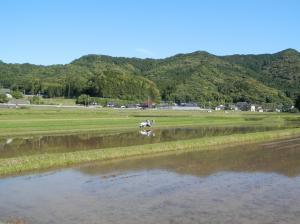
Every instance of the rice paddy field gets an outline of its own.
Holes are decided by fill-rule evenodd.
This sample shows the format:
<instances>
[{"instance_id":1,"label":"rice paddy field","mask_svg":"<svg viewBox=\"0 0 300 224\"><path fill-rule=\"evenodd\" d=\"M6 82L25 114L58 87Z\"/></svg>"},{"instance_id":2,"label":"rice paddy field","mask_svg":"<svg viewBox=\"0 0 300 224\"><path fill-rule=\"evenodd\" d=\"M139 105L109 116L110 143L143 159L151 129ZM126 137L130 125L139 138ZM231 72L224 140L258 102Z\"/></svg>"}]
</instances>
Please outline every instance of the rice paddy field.
<instances>
[{"instance_id":1,"label":"rice paddy field","mask_svg":"<svg viewBox=\"0 0 300 224\"><path fill-rule=\"evenodd\" d=\"M17 135L28 135L44 133L57 133L91 131L109 131L135 129L138 127L138 123L147 119L155 120L155 128L168 127L190 126L209 125L216 125L220 126L227 125L272 125L281 124L287 121L300 121L300 116L296 114L270 113L241 113L233 112L226 114L223 112L208 113L196 111L182 111L160 110L141 110L119 109L66 109L55 108L51 109L0 109L0 136Z\"/></svg>"},{"instance_id":2,"label":"rice paddy field","mask_svg":"<svg viewBox=\"0 0 300 224\"><path fill-rule=\"evenodd\" d=\"M208 113L197 111L141 110L117 109L64 109L60 108L46 109L30 109L5 109L0 111L0 223L10 224L87 223L103 224L124 223L132 224L147 223L278 223L296 224L300 222L299 208L300 184L300 118L299 114L269 113L219 112ZM139 123L146 120L155 120L155 125L150 128L139 128Z\"/></svg>"},{"instance_id":3,"label":"rice paddy field","mask_svg":"<svg viewBox=\"0 0 300 224\"><path fill-rule=\"evenodd\" d=\"M91 161L119 159L129 157L151 155L161 153L170 153L178 151L195 151L211 149L219 149L224 146L267 141L300 135L300 116L296 114L275 113L215 112L211 113L195 111L147 110L113 109L63 109L59 108L47 109L26 109L6 109L0 110L0 175L7 175L58 167L63 167ZM143 120L155 120L155 125L149 130L142 130L137 126Z\"/></svg>"}]
</instances>

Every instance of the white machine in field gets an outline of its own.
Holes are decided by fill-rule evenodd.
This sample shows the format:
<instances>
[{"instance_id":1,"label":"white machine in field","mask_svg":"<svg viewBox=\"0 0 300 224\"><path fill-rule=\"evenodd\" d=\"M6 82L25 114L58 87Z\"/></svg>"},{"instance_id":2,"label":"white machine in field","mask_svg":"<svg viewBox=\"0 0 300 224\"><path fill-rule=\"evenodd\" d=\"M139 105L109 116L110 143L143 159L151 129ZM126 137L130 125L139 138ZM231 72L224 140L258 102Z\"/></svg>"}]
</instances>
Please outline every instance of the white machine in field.
<instances>
[{"instance_id":1,"label":"white machine in field","mask_svg":"<svg viewBox=\"0 0 300 224\"><path fill-rule=\"evenodd\" d=\"M154 125L154 120L149 121L151 120L147 120L145 121L140 123L139 126L140 128L151 127Z\"/></svg>"}]
</instances>

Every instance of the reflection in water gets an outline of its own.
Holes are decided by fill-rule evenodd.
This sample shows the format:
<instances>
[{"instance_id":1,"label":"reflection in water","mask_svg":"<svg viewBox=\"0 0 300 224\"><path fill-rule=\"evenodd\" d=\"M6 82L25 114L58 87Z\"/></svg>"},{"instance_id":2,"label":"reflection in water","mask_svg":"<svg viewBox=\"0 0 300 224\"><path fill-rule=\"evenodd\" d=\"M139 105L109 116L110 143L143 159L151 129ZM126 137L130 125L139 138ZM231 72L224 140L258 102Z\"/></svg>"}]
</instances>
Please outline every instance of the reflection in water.
<instances>
[{"instance_id":1,"label":"reflection in water","mask_svg":"<svg viewBox=\"0 0 300 224\"><path fill-rule=\"evenodd\" d=\"M142 136L146 136L151 137L151 136L155 137L155 132L151 130L142 130L139 132Z\"/></svg>"},{"instance_id":2,"label":"reflection in water","mask_svg":"<svg viewBox=\"0 0 300 224\"><path fill-rule=\"evenodd\" d=\"M149 170L156 169L167 170L171 172L175 172L179 174L183 174L199 176L208 176L214 173L227 171L230 172L258 172L271 173L275 172L279 174L291 177L300 175L300 138L293 139L285 140L264 144L254 144L243 146L228 147L226 150L213 150L173 154L153 156L149 158L131 159L112 161L106 161L99 163L89 164L78 169L79 171L89 175L98 175L110 173L114 173L115 176L119 173L142 170Z\"/></svg>"},{"instance_id":3,"label":"reflection in water","mask_svg":"<svg viewBox=\"0 0 300 224\"><path fill-rule=\"evenodd\" d=\"M105 135L97 133L90 133L66 135L41 136L25 138L20 137L18 138L0 139L0 158L3 158L43 153L68 152L80 150L99 149L114 147L138 145L148 144L171 141L198 138L209 136L226 135L237 133L255 132L282 129L292 127L289 125L280 125L278 126L252 126L230 127L209 127L187 128L155 129L155 131L145 130Z\"/></svg>"},{"instance_id":4,"label":"reflection in water","mask_svg":"<svg viewBox=\"0 0 300 224\"><path fill-rule=\"evenodd\" d=\"M8 138L7 140L6 138L6 143L4 144L8 145L12 143L13 142L13 138Z\"/></svg>"},{"instance_id":5,"label":"reflection in water","mask_svg":"<svg viewBox=\"0 0 300 224\"><path fill-rule=\"evenodd\" d=\"M7 220L13 218L25 219L29 223L54 223L74 224L81 223L110 224L114 223L137 224L141 223L152 224L160 223L164 224L175 223L241 223L245 224L260 223L275 223L296 224L300 223L300 138L259 145L251 145L212 151L185 153L174 155L167 155L141 159L132 159L120 161L95 163L78 168L27 176L0 179L0 219Z\"/></svg>"}]
</instances>

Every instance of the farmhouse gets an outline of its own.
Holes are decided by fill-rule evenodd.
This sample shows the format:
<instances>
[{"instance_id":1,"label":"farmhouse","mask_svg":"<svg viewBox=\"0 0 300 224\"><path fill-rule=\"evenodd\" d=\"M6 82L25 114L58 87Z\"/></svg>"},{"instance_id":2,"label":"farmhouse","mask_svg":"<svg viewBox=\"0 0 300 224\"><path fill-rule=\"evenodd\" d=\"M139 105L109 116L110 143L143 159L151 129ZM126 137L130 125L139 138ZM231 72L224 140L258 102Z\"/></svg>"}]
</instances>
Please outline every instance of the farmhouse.
<instances>
[{"instance_id":1,"label":"farmhouse","mask_svg":"<svg viewBox=\"0 0 300 224\"><path fill-rule=\"evenodd\" d=\"M172 109L175 110L201 110L201 108L196 104L198 103L181 103L180 106L172 106Z\"/></svg>"}]
</instances>

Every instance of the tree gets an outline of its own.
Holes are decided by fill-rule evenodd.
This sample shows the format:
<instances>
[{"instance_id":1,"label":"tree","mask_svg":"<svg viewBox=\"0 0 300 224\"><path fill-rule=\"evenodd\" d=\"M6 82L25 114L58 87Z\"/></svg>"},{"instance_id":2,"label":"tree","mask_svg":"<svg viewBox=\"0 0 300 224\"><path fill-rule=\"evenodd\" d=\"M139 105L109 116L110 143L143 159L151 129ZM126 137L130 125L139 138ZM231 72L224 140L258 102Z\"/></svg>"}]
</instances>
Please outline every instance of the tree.
<instances>
[{"instance_id":1,"label":"tree","mask_svg":"<svg viewBox=\"0 0 300 224\"><path fill-rule=\"evenodd\" d=\"M65 75L65 95L69 98L76 97L80 95L80 94L84 92L84 90L88 88L87 83L88 85L88 78L91 74L90 73L88 70L79 66L72 65L68 65L65 69L64 71Z\"/></svg>"},{"instance_id":2,"label":"tree","mask_svg":"<svg viewBox=\"0 0 300 224\"><path fill-rule=\"evenodd\" d=\"M298 94L297 98L296 96L295 105L295 109L296 107L299 111L300 109L300 94Z\"/></svg>"},{"instance_id":3,"label":"tree","mask_svg":"<svg viewBox=\"0 0 300 224\"><path fill-rule=\"evenodd\" d=\"M52 80L54 81L49 80L49 81L42 83L42 93L46 96L50 98L55 97L63 96L64 94L64 85L62 83L58 83L58 80Z\"/></svg>"}]
</instances>

